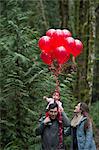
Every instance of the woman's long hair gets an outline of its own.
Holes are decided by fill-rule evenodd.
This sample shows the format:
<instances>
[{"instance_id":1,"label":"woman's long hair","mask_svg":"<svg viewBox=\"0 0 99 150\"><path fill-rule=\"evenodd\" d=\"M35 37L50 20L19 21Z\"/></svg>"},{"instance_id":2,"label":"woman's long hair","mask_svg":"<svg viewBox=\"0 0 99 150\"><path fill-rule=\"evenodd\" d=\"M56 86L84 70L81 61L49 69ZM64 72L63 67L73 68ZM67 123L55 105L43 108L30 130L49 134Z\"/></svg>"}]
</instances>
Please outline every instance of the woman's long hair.
<instances>
[{"instance_id":1,"label":"woman's long hair","mask_svg":"<svg viewBox=\"0 0 99 150\"><path fill-rule=\"evenodd\" d=\"M92 121L89 115L89 108L87 104L83 102L80 102L80 108L81 112L85 118L86 116L87 118L87 120L84 126L84 128L85 130L89 128L90 125L90 121L91 123Z\"/></svg>"}]
</instances>

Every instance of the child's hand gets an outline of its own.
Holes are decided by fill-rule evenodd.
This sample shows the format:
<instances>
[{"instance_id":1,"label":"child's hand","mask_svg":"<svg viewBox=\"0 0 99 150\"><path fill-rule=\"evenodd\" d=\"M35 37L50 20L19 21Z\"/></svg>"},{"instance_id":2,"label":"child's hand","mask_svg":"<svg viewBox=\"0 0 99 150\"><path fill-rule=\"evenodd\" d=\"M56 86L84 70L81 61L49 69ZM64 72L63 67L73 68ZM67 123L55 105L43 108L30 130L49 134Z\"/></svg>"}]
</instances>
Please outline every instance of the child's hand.
<instances>
[{"instance_id":1,"label":"child's hand","mask_svg":"<svg viewBox=\"0 0 99 150\"><path fill-rule=\"evenodd\" d=\"M59 106L59 112L63 112L64 110L62 106Z\"/></svg>"},{"instance_id":2,"label":"child's hand","mask_svg":"<svg viewBox=\"0 0 99 150\"><path fill-rule=\"evenodd\" d=\"M43 99L47 99L47 96L44 96Z\"/></svg>"}]
</instances>

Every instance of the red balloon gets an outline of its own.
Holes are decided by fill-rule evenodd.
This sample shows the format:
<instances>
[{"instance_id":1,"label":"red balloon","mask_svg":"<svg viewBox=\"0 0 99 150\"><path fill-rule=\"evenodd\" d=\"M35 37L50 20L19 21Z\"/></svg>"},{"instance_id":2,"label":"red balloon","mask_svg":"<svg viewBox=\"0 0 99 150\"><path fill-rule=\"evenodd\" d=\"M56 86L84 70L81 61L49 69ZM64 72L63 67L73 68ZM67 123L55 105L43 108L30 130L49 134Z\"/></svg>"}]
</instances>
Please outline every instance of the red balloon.
<instances>
[{"instance_id":1,"label":"red balloon","mask_svg":"<svg viewBox=\"0 0 99 150\"><path fill-rule=\"evenodd\" d=\"M51 38L48 36L43 36L39 39L38 43L39 47L42 51L47 53L51 52Z\"/></svg>"},{"instance_id":2,"label":"red balloon","mask_svg":"<svg viewBox=\"0 0 99 150\"><path fill-rule=\"evenodd\" d=\"M56 29L56 30L53 34L53 38L57 38L55 39L59 38L63 38L63 31L60 29Z\"/></svg>"},{"instance_id":3,"label":"red balloon","mask_svg":"<svg viewBox=\"0 0 99 150\"><path fill-rule=\"evenodd\" d=\"M81 51L83 50L83 45L81 41L77 39L75 39L76 48Z\"/></svg>"},{"instance_id":4,"label":"red balloon","mask_svg":"<svg viewBox=\"0 0 99 150\"><path fill-rule=\"evenodd\" d=\"M73 53L72 51L72 55L76 57L81 53L83 49L83 45L81 41L77 39L75 41L75 47Z\"/></svg>"},{"instance_id":5,"label":"red balloon","mask_svg":"<svg viewBox=\"0 0 99 150\"><path fill-rule=\"evenodd\" d=\"M57 47L54 51L54 55L59 64L62 64L68 61L70 57L69 53L66 51L65 47L61 46L59 47Z\"/></svg>"},{"instance_id":6,"label":"red balloon","mask_svg":"<svg viewBox=\"0 0 99 150\"><path fill-rule=\"evenodd\" d=\"M55 48L63 45L64 41L63 31L59 29L58 29L53 33L52 40L52 48L55 49Z\"/></svg>"},{"instance_id":7,"label":"red balloon","mask_svg":"<svg viewBox=\"0 0 99 150\"><path fill-rule=\"evenodd\" d=\"M51 55L50 55L46 53L41 52L43 53L40 54L40 57L45 64L50 65L52 64L52 60Z\"/></svg>"},{"instance_id":8,"label":"red balloon","mask_svg":"<svg viewBox=\"0 0 99 150\"><path fill-rule=\"evenodd\" d=\"M46 33L47 36L52 37L55 31L55 29L49 29Z\"/></svg>"},{"instance_id":9,"label":"red balloon","mask_svg":"<svg viewBox=\"0 0 99 150\"><path fill-rule=\"evenodd\" d=\"M69 37L65 38L64 46L68 52L69 53L71 53L71 55L73 50L74 52L75 45L75 41L73 37Z\"/></svg>"},{"instance_id":10,"label":"red balloon","mask_svg":"<svg viewBox=\"0 0 99 150\"><path fill-rule=\"evenodd\" d=\"M63 31L63 34L64 38L71 37L72 35L70 31L66 29L61 30Z\"/></svg>"}]
</instances>

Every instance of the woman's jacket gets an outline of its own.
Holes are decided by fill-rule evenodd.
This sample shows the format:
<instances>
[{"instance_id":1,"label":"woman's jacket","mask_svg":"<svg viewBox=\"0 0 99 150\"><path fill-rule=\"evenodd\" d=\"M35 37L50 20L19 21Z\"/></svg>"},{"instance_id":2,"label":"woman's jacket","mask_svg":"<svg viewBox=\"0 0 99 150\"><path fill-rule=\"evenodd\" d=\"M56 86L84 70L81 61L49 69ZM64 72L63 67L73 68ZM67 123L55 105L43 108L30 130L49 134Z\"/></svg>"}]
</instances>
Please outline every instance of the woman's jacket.
<instances>
[{"instance_id":1,"label":"woman's jacket","mask_svg":"<svg viewBox=\"0 0 99 150\"><path fill-rule=\"evenodd\" d=\"M78 150L96 150L96 147L95 142L93 138L93 134L92 125L90 122L90 127L85 130L84 127L85 129L85 123L87 119L87 117L83 117L82 119L76 127L77 128L76 133L77 138ZM72 127L68 127L64 132L65 132L65 135L69 136L67 135L71 135L72 137L71 150L73 150L73 129Z\"/></svg>"}]
</instances>

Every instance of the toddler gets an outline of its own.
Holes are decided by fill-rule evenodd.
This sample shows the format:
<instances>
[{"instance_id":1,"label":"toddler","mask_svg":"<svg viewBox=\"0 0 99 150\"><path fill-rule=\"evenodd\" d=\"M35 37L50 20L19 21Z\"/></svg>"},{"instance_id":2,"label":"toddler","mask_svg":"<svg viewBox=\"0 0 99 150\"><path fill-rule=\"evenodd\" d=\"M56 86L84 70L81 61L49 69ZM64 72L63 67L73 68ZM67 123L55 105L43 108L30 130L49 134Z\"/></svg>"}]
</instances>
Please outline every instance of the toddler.
<instances>
[{"instance_id":1,"label":"toddler","mask_svg":"<svg viewBox=\"0 0 99 150\"><path fill-rule=\"evenodd\" d=\"M49 98L45 96L42 98L45 99L48 103L48 104L46 108L47 112L48 111L49 105L55 102L57 103L59 108L59 112L62 112L63 111L62 102L60 100L60 95L58 91L55 91L53 94L52 98Z\"/></svg>"}]
</instances>

